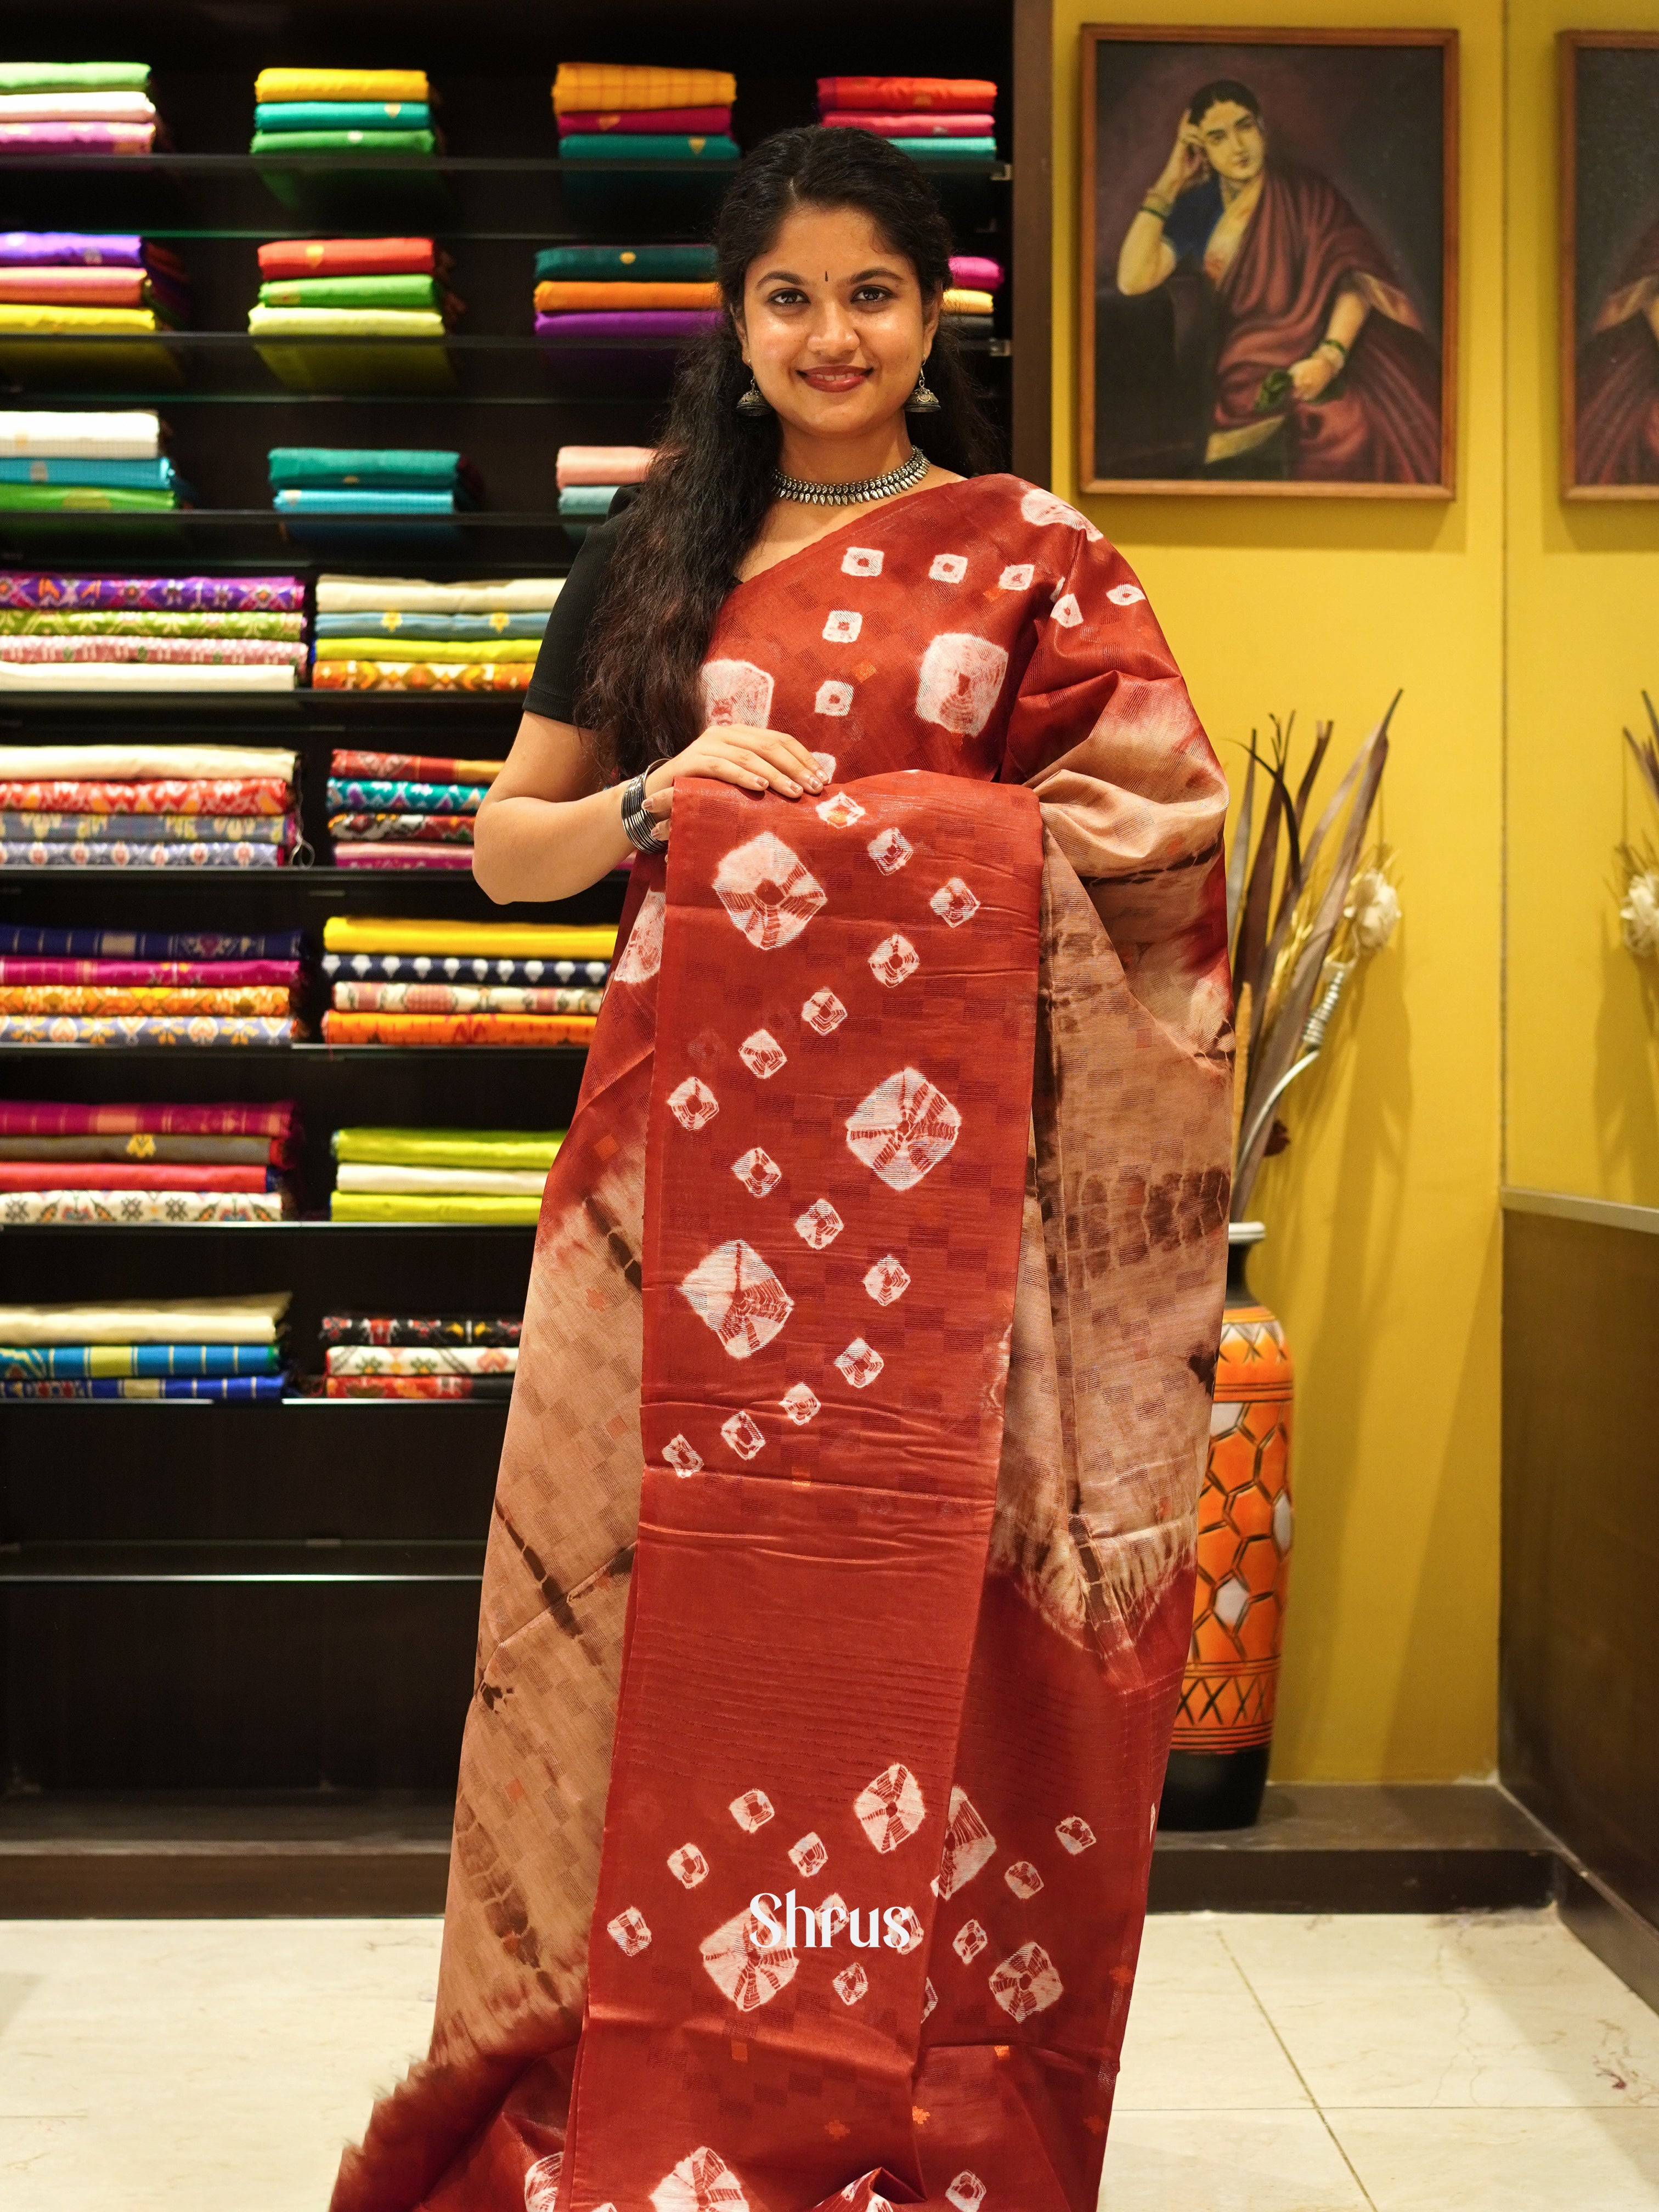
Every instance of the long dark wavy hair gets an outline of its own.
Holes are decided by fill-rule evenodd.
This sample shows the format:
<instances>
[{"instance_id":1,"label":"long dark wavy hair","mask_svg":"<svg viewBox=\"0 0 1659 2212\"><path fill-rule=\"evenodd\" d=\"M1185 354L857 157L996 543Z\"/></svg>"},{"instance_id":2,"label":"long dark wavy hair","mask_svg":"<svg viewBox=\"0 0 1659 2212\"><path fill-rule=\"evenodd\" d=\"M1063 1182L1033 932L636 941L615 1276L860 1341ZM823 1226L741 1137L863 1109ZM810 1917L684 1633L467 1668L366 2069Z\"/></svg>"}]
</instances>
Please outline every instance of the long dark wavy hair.
<instances>
[{"instance_id":1,"label":"long dark wavy hair","mask_svg":"<svg viewBox=\"0 0 1659 2212\"><path fill-rule=\"evenodd\" d=\"M777 134L751 151L736 172L716 224L717 273L726 314L678 372L658 459L619 526L606 579L583 645L574 708L577 723L600 744L607 768L628 776L683 749L702 726L698 677L717 616L770 504L769 477L780 453L780 423L772 413L753 421L736 412L750 380L730 314L742 307L745 274L797 208L856 209L867 215L886 246L910 260L928 303L948 286L952 235L931 184L910 157L880 137L852 128L798 128ZM938 465L969 476L995 465L995 441L946 319L941 320L927 362L928 381L941 402L939 413L911 418L911 439Z\"/></svg>"}]
</instances>

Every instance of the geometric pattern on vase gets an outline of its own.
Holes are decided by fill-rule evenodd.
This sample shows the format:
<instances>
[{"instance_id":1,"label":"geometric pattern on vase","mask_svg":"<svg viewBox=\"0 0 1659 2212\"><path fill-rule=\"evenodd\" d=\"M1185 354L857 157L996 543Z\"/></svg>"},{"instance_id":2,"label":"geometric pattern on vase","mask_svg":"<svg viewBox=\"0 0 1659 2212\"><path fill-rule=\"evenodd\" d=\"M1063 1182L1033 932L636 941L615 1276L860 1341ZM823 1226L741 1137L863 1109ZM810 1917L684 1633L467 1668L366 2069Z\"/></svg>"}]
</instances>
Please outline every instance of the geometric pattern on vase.
<instances>
[{"instance_id":1,"label":"geometric pattern on vase","mask_svg":"<svg viewBox=\"0 0 1659 2212\"><path fill-rule=\"evenodd\" d=\"M1226 1753L1267 1742L1273 1735L1294 1527L1289 1471L1295 1376L1281 1323L1268 1310L1252 1300L1228 1304L1224 1316L1205 1477L1199 1505L1194 1627L1173 1741L1176 1751Z\"/></svg>"}]
</instances>

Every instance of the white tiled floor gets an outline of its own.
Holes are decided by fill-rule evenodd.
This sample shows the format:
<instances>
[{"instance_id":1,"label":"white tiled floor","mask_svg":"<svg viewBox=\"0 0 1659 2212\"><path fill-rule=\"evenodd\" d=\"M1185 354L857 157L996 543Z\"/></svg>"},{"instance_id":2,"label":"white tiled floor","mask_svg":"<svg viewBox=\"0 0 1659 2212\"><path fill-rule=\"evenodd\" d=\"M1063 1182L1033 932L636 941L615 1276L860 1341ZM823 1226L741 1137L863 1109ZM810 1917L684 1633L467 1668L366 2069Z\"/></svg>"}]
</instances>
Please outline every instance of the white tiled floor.
<instances>
[{"instance_id":1,"label":"white tiled floor","mask_svg":"<svg viewBox=\"0 0 1659 2212\"><path fill-rule=\"evenodd\" d=\"M1292 1920L1275 1916L1157 1917L1148 1924L1101 2203L1110 2212L1659 2212L1659 2021L1547 1913L1438 1918L1388 1917ZM360 2130L371 2098L425 2045L438 1955L437 1921L0 1922L0 2205L21 2212L324 2212L340 2144Z\"/></svg>"}]
</instances>

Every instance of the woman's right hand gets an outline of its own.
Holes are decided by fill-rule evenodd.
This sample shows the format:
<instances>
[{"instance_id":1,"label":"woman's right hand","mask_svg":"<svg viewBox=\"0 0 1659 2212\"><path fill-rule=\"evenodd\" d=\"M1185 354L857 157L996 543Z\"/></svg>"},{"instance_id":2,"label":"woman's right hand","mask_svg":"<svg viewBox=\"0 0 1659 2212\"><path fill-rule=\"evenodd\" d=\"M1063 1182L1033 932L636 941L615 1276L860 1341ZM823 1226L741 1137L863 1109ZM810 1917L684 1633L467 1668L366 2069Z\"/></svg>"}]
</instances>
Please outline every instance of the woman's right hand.
<instances>
[{"instance_id":1,"label":"woman's right hand","mask_svg":"<svg viewBox=\"0 0 1659 2212\"><path fill-rule=\"evenodd\" d=\"M1208 162L1195 125L1183 116L1178 128L1174 146L1155 188L1158 195L1172 202L1203 176Z\"/></svg>"},{"instance_id":2,"label":"woman's right hand","mask_svg":"<svg viewBox=\"0 0 1659 2212\"><path fill-rule=\"evenodd\" d=\"M784 732L733 723L709 726L681 752L653 766L646 779L646 804L660 832L665 834L672 814L674 783L683 775L705 776L758 793L770 789L792 800L823 790L825 779L818 762L798 740Z\"/></svg>"}]
</instances>

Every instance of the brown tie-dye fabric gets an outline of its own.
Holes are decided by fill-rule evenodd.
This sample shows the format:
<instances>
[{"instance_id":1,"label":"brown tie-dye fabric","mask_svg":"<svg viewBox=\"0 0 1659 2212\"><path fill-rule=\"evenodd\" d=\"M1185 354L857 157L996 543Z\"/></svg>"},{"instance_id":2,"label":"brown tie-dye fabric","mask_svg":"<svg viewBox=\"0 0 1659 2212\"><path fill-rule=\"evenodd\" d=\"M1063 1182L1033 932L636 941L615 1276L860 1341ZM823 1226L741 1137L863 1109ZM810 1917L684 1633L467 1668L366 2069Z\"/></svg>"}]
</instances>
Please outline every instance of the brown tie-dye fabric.
<instances>
[{"instance_id":1,"label":"brown tie-dye fabric","mask_svg":"<svg viewBox=\"0 0 1659 2212\"><path fill-rule=\"evenodd\" d=\"M1034 1796L1067 1807L1080 1825L1053 1856L1060 1875L1089 1875L1090 1917L1072 1948L1066 2008L973 2027L946 1981L960 1911L941 1911L928 1971L946 2000L912 2024L914 2154L884 2185L900 2200L982 2211L1068 2212L1093 2204L1138 1948L1158 1792L1190 1627L1193 1533L1224 1276L1231 1052L1219 854L1225 786L1138 585L1115 550L1053 495L1002 477L945 488L869 514L732 594L708 655L710 719L767 721L836 757L837 777L908 767L1028 784L1041 802L1043 829L1036 1054L1024 1223L1010 1304L1006 1419L980 1614L963 1701L946 1859L975 1823L997 1838L1020 1837ZM333 2212L595 2212L601 2199L562 2169L583 2015L641 1493L644 1164L656 1043L686 1041L672 1006L657 1006L662 872L640 867L623 923L632 933L600 1020L579 1109L545 1197L485 1572L475 1692L463 1749L436 2017L430 2053L374 2110L364 2142L343 2157ZM660 2204L805 2212L825 2193L744 2190L740 2127L712 2166L675 2166ZM1018 1942L1018 1908L998 1859L973 1890L994 1943ZM841 2182L872 2203L881 2192L854 2130L842 2145ZM970 639L960 683L927 685L943 624L947 653ZM1006 673L988 701L972 693L999 652ZM1001 2178L1042 2172L1014 2197Z\"/></svg>"}]
</instances>

